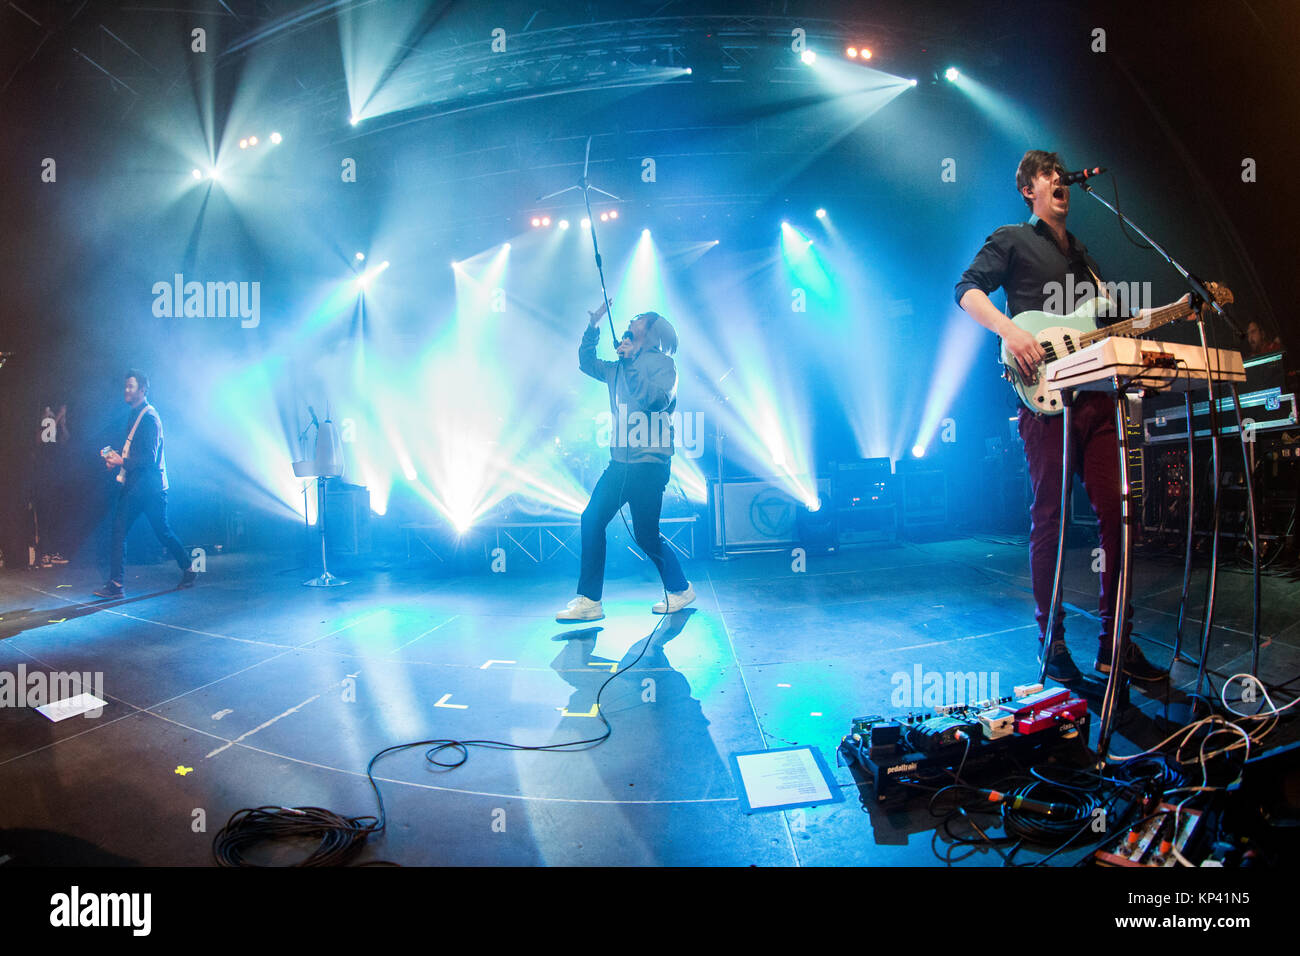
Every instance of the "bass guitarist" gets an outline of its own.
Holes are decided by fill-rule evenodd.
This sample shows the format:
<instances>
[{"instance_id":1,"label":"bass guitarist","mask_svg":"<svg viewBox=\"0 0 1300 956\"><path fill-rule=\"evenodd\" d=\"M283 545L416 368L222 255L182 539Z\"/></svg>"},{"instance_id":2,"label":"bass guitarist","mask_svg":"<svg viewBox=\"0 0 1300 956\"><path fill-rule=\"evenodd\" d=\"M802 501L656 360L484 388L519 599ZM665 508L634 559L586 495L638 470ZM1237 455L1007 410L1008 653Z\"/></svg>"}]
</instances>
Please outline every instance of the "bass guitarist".
<instances>
[{"instance_id":1,"label":"bass guitarist","mask_svg":"<svg viewBox=\"0 0 1300 956\"><path fill-rule=\"evenodd\" d=\"M988 295L1004 288L1011 316L1030 310L1052 311L1049 301L1062 302L1061 289L1085 287L1102 291L1099 268L1083 244L1065 229L1070 200L1064 165L1057 153L1031 149L1025 153L1016 172L1016 186L1032 214L1027 222L1004 226L991 234L955 287L956 303L981 325L997 333L1027 379L1032 379L1047 357L1041 344L993 304ZM1022 405L1018 419L1032 488L1030 564L1041 651L1047 655L1046 675L1061 683L1074 683L1082 678L1064 642L1064 609L1049 626L1061 498L1062 416L1034 412ZM1071 416L1072 459L1081 475L1094 512L1098 518L1101 550L1100 601L1101 631L1095 669L1109 674L1119 563L1122 510L1114 399L1104 392L1080 392L1074 400ZM1124 671L1133 680L1151 682L1166 679L1169 672L1149 662L1134 642L1128 640ZM1132 632L1132 606L1123 608L1125 635ZM1118 319L1115 309L1103 310Z\"/></svg>"}]
</instances>

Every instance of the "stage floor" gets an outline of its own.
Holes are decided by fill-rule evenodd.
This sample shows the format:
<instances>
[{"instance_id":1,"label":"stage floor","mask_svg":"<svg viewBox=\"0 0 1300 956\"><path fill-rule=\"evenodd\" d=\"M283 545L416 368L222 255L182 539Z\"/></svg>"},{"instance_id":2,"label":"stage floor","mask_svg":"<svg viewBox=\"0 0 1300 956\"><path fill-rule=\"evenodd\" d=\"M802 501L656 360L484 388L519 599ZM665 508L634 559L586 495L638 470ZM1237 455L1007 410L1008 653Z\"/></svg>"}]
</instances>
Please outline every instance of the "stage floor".
<instances>
[{"instance_id":1,"label":"stage floor","mask_svg":"<svg viewBox=\"0 0 1300 956\"><path fill-rule=\"evenodd\" d=\"M921 799L902 811L866 810L849 769L836 766L835 749L854 715L898 712L890 703L900 673L973 671L996 675L1002 694L1037 675L1026 547L1017 543L970 538L809 555L806 572L794 571L788 553L685 563L699 599L693 609L662 620L649 612L661 593L642 568L607 581L604 620L578 629L557 625L552 616L572 597L577 562L448 578L433 567L396 565L355 571L340 589L302 588L312 570L264 557L214 556L193 590L174 590L175 570L163 565L128 569L128 599L93 605L90 593L101 581L89 567L0 573L0 672L102 672L103 714L53 722L30 708L0 706L0 860L29 865L213 865L212 837L236 809L266 805L325 807L345 815L373 814L377 808L364 771L372 754L394 744L430 738L485 738L540 745L595 736L603 728L591 712L597 687L652 642L639 664L607 687L602 703L614 735L596 749L564 753L472 750L466 766L446 772L425 763L423 747L387 757L376 766L388 812L388 833L371 840L358 862L385 860L407 865L933 865L934 823ZM845 801L807 810L744 814L729 755L796 744L815 745L830 765ZM1149 658L1168 662L1179 594L1181 560L1141 560L1135 582L1136 625ZM1261 678L1285 682L1300 674L1300 583L1265 577ZM1250 668L1250 576L1222 574L1210 668L1224 676ZM1084 549L1070 552L1068 639L1080 668L1091 674L1097 635L1095 580ZM1153 718L1165 706L1156 692L1136 688L1113 749L1129 753L1160 739ZM1195 672L1181 665L1174 670L1174 700L1194 682ZM1001 865L996 853L980 850L966 864ZM1268 738L1273 745L1292 740L1285 725Z\"/></svg>"}]
</instances>

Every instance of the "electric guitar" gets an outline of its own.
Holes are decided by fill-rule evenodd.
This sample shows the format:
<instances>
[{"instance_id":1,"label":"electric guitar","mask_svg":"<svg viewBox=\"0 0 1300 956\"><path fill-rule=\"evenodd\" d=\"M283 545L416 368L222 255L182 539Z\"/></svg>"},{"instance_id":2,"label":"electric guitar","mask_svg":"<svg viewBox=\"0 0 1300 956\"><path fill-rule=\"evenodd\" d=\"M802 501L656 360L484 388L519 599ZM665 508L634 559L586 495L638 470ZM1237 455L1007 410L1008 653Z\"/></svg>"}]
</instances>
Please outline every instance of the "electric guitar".
<instances>
[{"instance_id":1,"label":"electric guitar","mask_svg":"<svg viewBox=\"0 0 1300 956\"><path fill-rule=\"evenodd\" d=\"M1048 388L1041 370L1046 363L1073 353L1100 340L1115 336L1136 338L1161 326L1190 316L1197 310L1186 300L1149 312L1145 317L1128 319L1099 328L1096 317L1111 301L1097 296L1069 315L1063 316L1032 310L1021 312L1010 320L1017 326L1033 334L1045 352L1046 358L1035 367L1032 376L1026 377L1003 341L1001 348L1001 360L1004 367L1003 377L1010 381L1024 405L1032 411L1048 415L1062 414L1064 408L1059 390ZM1233 294L1225 285L1211 282L1205 285L1216 303L1223 305L1234 302Z\"/></svg>"}]
</instances>

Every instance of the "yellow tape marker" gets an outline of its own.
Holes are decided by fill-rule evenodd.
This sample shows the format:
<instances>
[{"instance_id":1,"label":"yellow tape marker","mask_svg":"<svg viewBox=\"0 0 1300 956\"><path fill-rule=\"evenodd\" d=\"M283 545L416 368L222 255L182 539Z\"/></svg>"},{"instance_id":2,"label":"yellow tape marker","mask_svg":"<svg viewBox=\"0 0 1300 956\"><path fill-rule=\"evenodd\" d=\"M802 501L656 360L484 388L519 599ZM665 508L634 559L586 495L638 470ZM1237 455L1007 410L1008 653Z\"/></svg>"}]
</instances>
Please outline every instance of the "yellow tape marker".
<instances>
[{"instance_id":1,"label":"yellow tape marker","mask_svg":"<svg viewBox=\"0 0 1300 956\"><path fill-rule=\"evenodd\" d=\"M186 767L182 765L178 765L174 772L178 775L184 776L193 771L194 768L190 767Z\"/></svg>"},{"instance_id":2,"label":"yellow tape marker","mask_svg":"<svg viewBox=\"0 0 1300 956\"><path fill-rule=\"evenodd\" d=\"M597 705L594 703L590 711L586 713L574 713L565 708L560 709L563 716L568 717L583 717L592 718L597 716Z\"/></svg>"},{"instance_id":3,"label":"yellow tape marker","mask_svg":"<svg viewBox=\"0 0 1300 956\"><path fill-rule=\"evenodd\" d=\"M611 673L617 672L618 662L587 662L587 666L594 667L608 667Z\"/></svg>"}]
</instances>

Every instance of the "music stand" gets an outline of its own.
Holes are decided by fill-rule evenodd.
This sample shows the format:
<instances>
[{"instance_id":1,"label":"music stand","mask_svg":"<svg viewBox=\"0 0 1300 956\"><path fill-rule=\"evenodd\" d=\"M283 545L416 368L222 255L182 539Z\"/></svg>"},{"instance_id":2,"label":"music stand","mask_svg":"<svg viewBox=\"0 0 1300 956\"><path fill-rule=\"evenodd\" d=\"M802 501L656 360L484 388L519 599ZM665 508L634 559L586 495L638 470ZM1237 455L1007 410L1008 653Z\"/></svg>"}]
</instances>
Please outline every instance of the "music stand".
<instances>
[{"instance_id":1,"label":"music stand","mask_svg":"<svg viewBox=\"0 0 1300 956\"><path fill-rule=\"evenodd\" d=\"M317 482L318 504L317 522L321 552L322 573L318 577L302 583L309 587L333 587L348 584L329 572L327 564L326 529L326 484L329 478L342 476L343 472L343 457L340 436L329 418L318 426L314 459L294 462L293 469L296 477L315 477Z\"/></svg>"}]
</instances>

